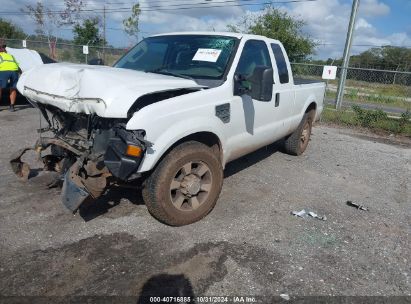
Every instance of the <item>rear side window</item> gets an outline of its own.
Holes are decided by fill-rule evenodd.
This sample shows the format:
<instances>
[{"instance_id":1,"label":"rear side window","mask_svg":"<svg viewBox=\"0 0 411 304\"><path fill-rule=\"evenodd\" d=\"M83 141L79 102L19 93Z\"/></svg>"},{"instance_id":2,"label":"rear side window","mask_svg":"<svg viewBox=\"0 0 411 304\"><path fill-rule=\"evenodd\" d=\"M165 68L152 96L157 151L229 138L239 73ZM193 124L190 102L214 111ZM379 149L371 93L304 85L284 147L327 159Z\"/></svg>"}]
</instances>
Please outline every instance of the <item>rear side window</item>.
<instances>
[{"instance_id":1,"label":"rear side window","mask_svg":"<svg viewBox=\"0 0 411 304\"><path fill-rule=\"evenodd\" d=\"M279 76L280 82L280 83L284 84L289 82L289 77L288 70L285 58L283 52L281 48L278 44L271 44L271 47L275 58Z\"/></svg>"}]
</instances>

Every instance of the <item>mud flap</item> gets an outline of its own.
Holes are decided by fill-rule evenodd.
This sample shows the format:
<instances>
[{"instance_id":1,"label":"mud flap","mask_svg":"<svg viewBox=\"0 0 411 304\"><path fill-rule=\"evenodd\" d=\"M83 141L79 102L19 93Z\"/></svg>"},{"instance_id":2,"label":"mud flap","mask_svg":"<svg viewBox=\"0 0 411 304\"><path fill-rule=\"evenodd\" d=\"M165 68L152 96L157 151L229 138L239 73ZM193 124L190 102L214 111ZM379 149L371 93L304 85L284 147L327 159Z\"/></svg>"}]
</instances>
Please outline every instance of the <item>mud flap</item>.
<instances>
[{"instance_id":1,"label":"mud flap","mask_svg":"<svg viewBox=\"0 0 411 304\"><path fill-rule=\"evenodd\" d=\"M77 211L80 206L90 195L88 191L84 188L76 184L74 179L72 175L72 171L70 170L66 173L65 177L62 190L62 202L64 206L74 213Z\"/></svg>"}]
</instances>

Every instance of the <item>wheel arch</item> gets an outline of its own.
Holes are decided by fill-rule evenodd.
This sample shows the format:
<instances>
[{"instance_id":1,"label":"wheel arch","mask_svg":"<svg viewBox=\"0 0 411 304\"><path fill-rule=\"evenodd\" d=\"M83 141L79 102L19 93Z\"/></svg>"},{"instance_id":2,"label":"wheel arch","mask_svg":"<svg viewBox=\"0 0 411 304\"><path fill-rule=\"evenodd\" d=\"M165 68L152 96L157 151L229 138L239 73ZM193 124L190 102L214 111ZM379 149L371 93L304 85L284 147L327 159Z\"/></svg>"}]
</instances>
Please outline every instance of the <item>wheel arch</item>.
<instances>
[{"instance_id":1,"label":"wheel arch","mask_svg":"<svg viewBox=\"0 0 411 304\"><path fill-rule=\"evenodd\" d=\"M159 161L163 158L173 149L177 146L185 142L192 141L196 141L204 144L213 149L213 150L221 161L222 161L223 157L222 151L222 144L220 139L215 133L208 131L200 131L185 136L175 142L164 152Z\"/></svg>"},{"instance_id":2,"label":"wheel arch","mask_svg":"<svg viewBox=\"0 0 411 304\"><path fill-rule=\"evenodd\" d=\"M313 122L316 116L317 110L317 103L314 101L310 101L312 102L308 102L308 107L307 105L306 109L304 113L311 113L309 112L313 111L313 118L312 116Z\"/></svg>"},{"instance_id":3,"label":"wheel arch","mask_svg":"<svg viewBox=\"0 0 411 304\"><path fill-rule=\"evenodd\" d=\"M209 147L214 151L221 163L224 168L224 150L223 143L221 139L215 132L209 131L194 131L189 134L184 134L180 136L175 138L175 140L162 147L159 154L153 153L158 155L150 160L149 165L144 170L140 171L141 173L150 171L154 170L163 159L176 147L183 143L191 141L195 141L204 144Z\"/></svg>"}]
</instances>

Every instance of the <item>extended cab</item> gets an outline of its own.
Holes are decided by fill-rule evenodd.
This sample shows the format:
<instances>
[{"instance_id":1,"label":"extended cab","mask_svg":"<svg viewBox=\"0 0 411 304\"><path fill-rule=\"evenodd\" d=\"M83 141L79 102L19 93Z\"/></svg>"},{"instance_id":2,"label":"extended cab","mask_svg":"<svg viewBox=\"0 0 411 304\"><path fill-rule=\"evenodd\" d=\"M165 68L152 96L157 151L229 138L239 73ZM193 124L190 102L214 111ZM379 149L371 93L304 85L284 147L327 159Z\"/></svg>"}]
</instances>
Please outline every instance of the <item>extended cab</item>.
<instances>
[{"instance_id":1,"label":"extended cab","mask_svg":"<svg viewBox=\"0 0 411 304\"><path fill-rule=\"evenodd\" d=\"M38 132L53 132L51 137L41 136L33 149L41 152L51 146L51 153L43 157L46 168L60 172L63 181L62 200L66 207L75 212L85 200L95 199L103 195L108 187L115 185L133 185L142 182L144 200L151 214L164 223L177 226L193 223L206 215L214 208L223 184L223 170L226 163L285 137L285 150L296 156L304 152L309 142L312 126L322 111L325 84L320 82L297 82L293 77L287 54L279 41L260 36L231 33L194 33L166 34L146 38L127 53L113 67L93 66L58 63L40 66L24 73L18 82L18 89L43 115L49 125ZM12 157L11 164L15 173L26 178L30 168L19 159L28 148L24 148Z\"/></svg>"}]
</instances>

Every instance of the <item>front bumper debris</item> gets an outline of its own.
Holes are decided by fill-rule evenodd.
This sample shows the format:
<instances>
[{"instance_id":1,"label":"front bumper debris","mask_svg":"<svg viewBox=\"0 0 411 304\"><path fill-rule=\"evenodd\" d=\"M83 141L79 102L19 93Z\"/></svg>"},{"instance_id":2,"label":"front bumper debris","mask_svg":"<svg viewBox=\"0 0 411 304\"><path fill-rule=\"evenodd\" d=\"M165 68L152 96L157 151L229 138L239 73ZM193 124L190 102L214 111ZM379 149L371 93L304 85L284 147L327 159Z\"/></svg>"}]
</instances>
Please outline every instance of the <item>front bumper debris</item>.
<instances>
[{"instance_id":1,"label":"front bumper debris","mask_svg":"<svg viewBox=\"0 0 411 304\"><path fill-rule=\"evenodd\" d=\"M74 213L77 211L80 206L86 199L90 197L89 192L81 185L81 181L78 175L74 171L73 167L66 173L65 177L62 190L62 202L64 206Z\"/></svg>"},{"instance_id":2,"label":"front bumper debris","mask_svg":"<svg viewBox=\"0 0 411 304\"><path fill-rule=\"evenodd\" d=\"M15 153L11 156L10 163L11 167L13 171L17 176L23 180L28 180L30 173L30 166L26 163L21 160L22 156L29 151L34 151L38 153L46 149L51 145L55 145L63 148L69 151L75 155L81 155L81 152L60 139L43 137L36 141L35 147L27 147L20 150ZM59 166L56 164L61 160L50 155L48 155L44 157L43 156L42 160L45 166L44 169L48 171L55 171L59 172Z\"/></svg>"},{"instance_id":3,"label":"front bumper debris","mask_svg":"<svg viewBox=\"0 0 411 304\"><path fill-rule=\"evenodd\" d=\"M103 194L108 184L107 180L111 175L107 168L98 163L88 160L84 164L82 160L75 162L65 175L62 192L62 202L64 206L68 208L71 212L75 213L86 199L97 199Z\"/></svg>"},{"instance_id":4,"label":"front bumper debris","mask_svg":"<svg viewBox=\"0 0 411 304\"><path fill-rule=\"evenodd\" d=\"M125 129L125 126L121 125L107 131L98 133L93 139L93 145L75 145L68 140L57 138L42 137L38 140L34 147L24 148L15 153L11 158L10 163L14 173L21 178L28 180L30 173L30 166L22 161L22 157L28 150L35 150L41 157L41 152L51 146L51 153L41 158L44 164L44 171L55 171L60 173L59 178L52 185L62 185L62 204L74 214L86 200L93 200L99 198L106 190L108 185L122 181L130 181L140 177L137 172L147 147L153 145L144 140L145 132L141 130L130 131ZM137 156L131 156L127 153L129 145L141 148L142 153Z\"/></svg>"},{"instance_id":5,"label":"front bumper debris","mask_svg":"<svg viewBox=\"0 0 411 304\"><path fill-rule=\"evenodd\" d=\"M21 158L26 152L31 150L35 150L35 148L24 148L14 153L11 157L10 164L13 171L17 176L23 180L27 180L30 174L30 166L26 163L22 162Z\"/></svg>"}]
</instances>

